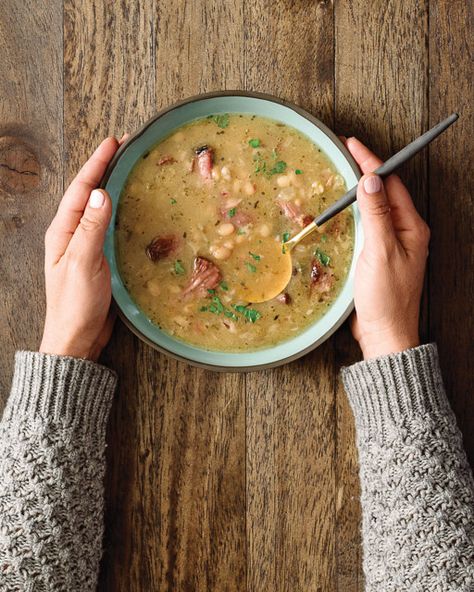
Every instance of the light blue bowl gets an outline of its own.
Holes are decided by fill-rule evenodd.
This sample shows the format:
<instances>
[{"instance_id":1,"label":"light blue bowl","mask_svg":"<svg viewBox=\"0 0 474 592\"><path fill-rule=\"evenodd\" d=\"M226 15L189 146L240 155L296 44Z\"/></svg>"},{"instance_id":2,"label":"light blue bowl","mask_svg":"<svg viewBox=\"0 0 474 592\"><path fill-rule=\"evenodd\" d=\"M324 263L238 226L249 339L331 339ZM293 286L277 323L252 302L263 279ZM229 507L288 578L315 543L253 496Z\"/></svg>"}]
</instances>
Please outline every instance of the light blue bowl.
<instances>
[{"instance_id":1,"label":"light blue bowl","mask_svg":"<svg viewBox=\"0 0 474 592\"><path fill-rule=\"evenodd\" d=\"M355 236L354 255L346 281L337 298L324 316L293 338L272 347L248 353L227 353L202 349L182 342L165 333L152 323L132 299L124 285L117 266L114 235L116 210L122 189L131 170L143 154L182 125L196 119L219 113L246 113L260 115L292 126L312 140L331 160L349 188L357 183L359 176L358 167L336 135L318 120L300 108L269 95L237 91L228 91L201 95L182 101L159 113L129 139L117 153L108 168L101 185L109 192L113 203L113 213L105 243L105 253L110 265L112 276L112 292L121 312L122 319L133 332L150 345L172 357L214 370L235 371L248 371L276 366L292 361L312 350L333 334L353 310L353 286L355 265L362 247L363 239L359 213L356 205L352 206L355 224Z\"/></svg>"}]
</instances>

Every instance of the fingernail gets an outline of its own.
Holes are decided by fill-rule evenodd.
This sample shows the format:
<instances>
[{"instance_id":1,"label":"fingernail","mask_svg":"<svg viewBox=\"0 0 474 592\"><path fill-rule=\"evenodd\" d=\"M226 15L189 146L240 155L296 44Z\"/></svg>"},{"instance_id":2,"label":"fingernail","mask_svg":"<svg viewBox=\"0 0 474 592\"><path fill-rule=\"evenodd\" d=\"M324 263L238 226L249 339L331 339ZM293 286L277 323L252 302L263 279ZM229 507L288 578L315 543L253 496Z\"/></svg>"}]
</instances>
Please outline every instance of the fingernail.
<instances>
[{"instance_id":1,"label":"fingernail","mask_svg":"<svg viewBox=\"0 0 474 592\"><path fill-rule=\"evenodd\" d=\"M92 208L97 209L103 206L105 200L104 195L101 191L96 189L92 191L89 200L89 206Z\"/></svg>"},{"instance_id":2,"label":"fingernail","mask_svg":"<svg viewBox=\"0 0 474 592\"><path fill-rule=\"evenodd\" d=\"M382 188L382 182L379 176L375 175L371 175L365 179L363 185L365 190L367 194L372 194L380 192Z\"/></svg>"}]
</instances>

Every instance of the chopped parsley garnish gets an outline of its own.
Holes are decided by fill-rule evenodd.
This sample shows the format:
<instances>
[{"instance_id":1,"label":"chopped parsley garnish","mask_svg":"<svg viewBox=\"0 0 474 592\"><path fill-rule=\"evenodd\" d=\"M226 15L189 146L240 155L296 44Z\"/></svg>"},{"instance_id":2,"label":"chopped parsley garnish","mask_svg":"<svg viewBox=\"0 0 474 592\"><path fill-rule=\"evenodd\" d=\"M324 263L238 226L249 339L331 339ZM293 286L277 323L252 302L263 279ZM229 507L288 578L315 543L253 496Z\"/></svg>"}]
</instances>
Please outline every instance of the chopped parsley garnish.
<instances>
[{"instance_id":1,"label":"chopped parsley garnish","mask_svg":"<svg viewBox=\"0 0 474 592\"><path fill-rule=\"evenodd\" d=\"M227 284L223 281L221 283L220 281L220 286L222 290L227 291L229 290L229 288Z\"/></svg>"},{"instance_id":2,"label":"chopped parsley garnish","mask_svg":"<svg viewBox=\"0 0 474 592\"><path fill-rule=\"evenodd\" d=\"M209 116L209 118L213 120L220 128L227 128L229 124L229 115L230 114L227 113L223 114L218 114Z\"/></svg>"},{"instance_id":3,"label":"chopped parsley garnish","mask_svg":"<svg viewBox=\"0 0 474 592\"><path fill-rule=\"evenodd\" d=\"M235 216L236 212L236 208L234 207L235 208L231 208L228 212L228 217L231 218Z\"/></svg>"},{"instance_id":4,"label":"chopped parsley garnish","mask_svg":"<svg viewBox=\"0 0 474 592\"><path fill-rule=\"evenodd\" d=\"M295 169L295 173L296 175L300 175L304 173L303 172L301 169Z\"/></svg>"},{"instance_id":5,"label":"chopped parsley garnish","mask_svg":"<svg viewBox=\"0 0 474 592\"><path fill-rule=\"evenodd\" d=\"M250 146L254 148L258 148L260 145L260 140L258 139L250 139L248 143L249 143Z\"/></svg>"},{"instance_id":6,"label":"chopped parsley garnish","mask_svg":"<svg viewBox=\"0 0 474 592\"><path fill-rule=\"evenodd\" d=\"M212 299L212 303L210 307L209 308L210 312L216 313L219 314L225 310L224 305L223 305L219 296L213 296Z\"/></svg>"},{"instance_id":7,"label":"chopped parsley garnish","mask_svg":"<svg viewBox=\"0 0 474 592\"><path fill-rule=\"evenodd\" d=\"M286 232L282 234L282 241L283 243L288 242L288 241L290 238L290 233L288 232Z\"/></svg>"},{"instance_id":8,"label":"chopped parsley garnish","mask_svg":"<svg viewBox=\"0 0 474 592\"><path fill-rule=\"evenodd\" d=\"M321 241L323 242L327 242L327 235L325 234L324 233L321 237Z\"/></svg>"},{"instance_id":9,"label":"chopped parsley garnish","mask_svg":"<svg viewBox=\"0 0 474 592\"><path fill-rule=\"evenodd\" d=\"M171 198L170 201L171 204L174 205L177 203L177 200L173 198Z\"/></svg>"},{"instance_id":10,"label":"chopped parsley garnish","mask_svg":"<svg viewBox=\"0 0 474 592\"><path fill-rule=\"evenodd\" d=\"M283 173L286 169L287 165L284 161L277 161L270 171L270 175Z\"/></svg>"},{"instance_id":11,"label":"chopped parsley garnish","mask_svg":"<svg viewBox=\"0 0 474 592\"><path fill-rule=\"evenodd\" d=\"M231 318L233 320L238 321L238 318L236 314L229 310L225 310L224 313L224 314L227 318Z\"/></svg>"},{"instance_id":12,"label":"chopped parsley garnish","mask_svg":"<svg viewBox=\"0 0 474 592\"><path fill-rule=\"evenodd\" d=\"M174 265L174 270L177 275L183 275L185 272L185 270L182 264L182 262L181 260L177 260Z\"/></svg>"},{"instance_id":13,"label":"chopped parsley garnish","mask_svg":"<svg viewBox=\"0 0 474 592\"><path fill-rule=\"evenodd\" d=\"M330 264L331 258L325 253L319 249L317 248L314 253L318 260L322 265L326 267Z\"/></svg>"},{"instance_id":14,"label":"chopped parsley garnish","mask_svg":"<svg viewBox=\"0 0 474 592\"><path fill-rule=\"evenodd\" d=\"M215 289L207 289L207 292L210 294L215 294Z\"/></svg>"},{"instance_id":15,"label":"chopped parsley garnish","mask_svg":"<svg viewBox=\"0 0 474 592\"><path fill-rule=\"evenodd\" d=\"M238 235L244 235L246 234L244 230L240 228L239 228L237 232Z\"/></svg>"},{"instance_id":16,"label":"chopped parsley garnish","mask_svg":"<svg viewBox=\"0 0 474 592\"><path fill-rule=\"evenodd\" d=\"M255 273L257 270L256 266L248 262L246 262L245 265L248 271L252 273Z\"/></svg>"},{"instance_id":17,"label":"chopped parsley garnish","mask_svg":"<svg viewBox=\"0 0 474 592\"><path fill-rule=\"evenodd\" d=\"M248 322L254 323L259 319L261 318L261 314L256 310L254 309L250 309L245 306L241 305L234 305L235 310L243 315Z\"/></svg>"},{"instance_id":18,"label":"chopped parsley garnish","mask_svg":"<svg viewBox=\"0 0 474 592\"><path fill-rule=\"evenodd\" d=\"M249 253L254 260L259 261L261 260L261 256L253 253L251 252L249 252Z\"/></svg>"}]
</instances>

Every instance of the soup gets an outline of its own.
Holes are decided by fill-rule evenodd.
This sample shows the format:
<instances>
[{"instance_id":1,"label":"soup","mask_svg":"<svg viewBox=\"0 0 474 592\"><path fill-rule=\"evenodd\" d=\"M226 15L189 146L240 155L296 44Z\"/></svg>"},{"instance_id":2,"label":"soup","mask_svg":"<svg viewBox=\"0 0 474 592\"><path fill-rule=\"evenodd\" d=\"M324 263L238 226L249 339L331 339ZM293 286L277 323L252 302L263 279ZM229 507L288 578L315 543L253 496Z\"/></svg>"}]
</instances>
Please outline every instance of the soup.
<instances>
[{"instance_id":1,"label":"soup","mask_svg":"<svg viewBox=\"0 0 474 592\"><path fill-rule=\"evenodd\" d=\"M286 290L269 302L253 303L241 299L239 287L256 279L267 264L266 255L270 241L283 244L346 191L344 180L323 152L305 136L293 128L263 117L240 114L221 114L198 120L182 127L142 156L131 172L121 194L116 221L116 250L121 277L130 295L151 321L173 337L205 349L234 352L255 350L273 345L293 337L323 315L339 293L351 264L354 232L352 214L347 209L302 241L292 252L293 274Z\"/></svg>"}]
</instances>

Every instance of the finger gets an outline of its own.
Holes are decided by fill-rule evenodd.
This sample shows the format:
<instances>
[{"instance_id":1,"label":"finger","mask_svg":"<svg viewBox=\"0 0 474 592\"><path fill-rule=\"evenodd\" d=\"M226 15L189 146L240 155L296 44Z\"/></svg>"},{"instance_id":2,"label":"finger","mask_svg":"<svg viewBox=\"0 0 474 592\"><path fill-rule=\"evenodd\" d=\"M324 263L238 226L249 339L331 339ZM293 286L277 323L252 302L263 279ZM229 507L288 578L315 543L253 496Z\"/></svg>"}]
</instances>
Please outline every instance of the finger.
<instances>
[{"instance_id":1,"label":"finger","mask_svg":"<svg viewBox=\"0 0 474 592\"><path fill-rule=\"evenodd\" d=\"M118 148L118 143L116 139L111 137L104 140L95 151L88 161L83 166L78 174L64 194L47 234L47 257L54 262L58 261L65 251L70 240L78 225L92 190L98 186L108 164Z\"/></svg>"},{"instance_id":2,"label":"finger","mask_svg":"<svg viewBox=\"0 0 474 592\"><path fill-rule=\"evenodd\" d=\"M384 162L368 149L364 144L354 137L352 137L347 139L346 146L357 163L363 174L370 172L372 172Z\"/></svg>"},{"instance_id":3,"label":"finger","mask_svg":"<svg viewBox=\"0 0 474 592\"><path fill-rule=\"evenodd\" d=\"M411 197L407 189L401 180L397 175L390 175L385 179L384 184L390 207L393 226L396 232L403 232L410 231L419 226L421 219L415 207ZM383 162L363 144L357 139L352 137L347 140L346 145L348 149L358 164L363 174L376 170Z\"/></svg>"},{"instance_id":4,"label":"finger","mask_svg":"<svg viewBox=\"0 0 474 592\"><path fill-rule=\"evenodd\" d=\"M130 137L130 134L128 133L124 133L120 139L119 142L119 146L123 145L126 141L127 142Z\"/></svg>"},{"instance_id":5,"label":"finger","mask_svg":"<svg viewBox=\"0 0 474 592\"><path fill-rule=\"evenodd\" d=\"M358 185L357 196L357 202L358 204L365 237L368 243L375 243L379 245L387 244L395 239L395 235L390 212L390 205L381 178L373 173L369 173L361 178Z\"/></svg>"},{"instance_id":6,"label":"finger","mask_svg":"<svg viewBox=\"0 0 474 592\"><path fill-rule=\"evenodd\" d=\"M81 261L81 264L94 271L101 268L103 261L103 248L105 236L112 212L112 207L110 198L105 190L97 189L90 194L90 198L78 225L69 243L66 253Z\"/></svg>"}]
</instances>

